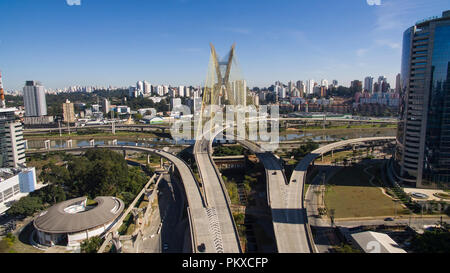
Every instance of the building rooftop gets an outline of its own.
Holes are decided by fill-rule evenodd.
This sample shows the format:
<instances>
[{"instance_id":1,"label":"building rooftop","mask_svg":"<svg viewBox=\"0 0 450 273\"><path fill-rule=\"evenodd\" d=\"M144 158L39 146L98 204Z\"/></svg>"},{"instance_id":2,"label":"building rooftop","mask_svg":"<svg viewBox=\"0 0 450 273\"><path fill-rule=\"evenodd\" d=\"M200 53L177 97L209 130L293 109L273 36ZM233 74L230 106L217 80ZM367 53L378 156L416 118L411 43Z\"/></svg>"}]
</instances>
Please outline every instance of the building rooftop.
<instances>
[{"instance_id":1,"label":"building rooftop","mask_svg":"<svg viewBox=\"0 0 450 273\"><path fill-rule=\"evenodd\" d=\"M416 23L417 26L425 25L431 22L432 21L449 20L450 18L450 10L448 10L443 12L441 17L437 16L434 16L423 19L417 22Z\"/></svg>"},{"instance_id":2,"label":"building rooftop","mask_svg":"<svg viewBox=\"0 0 450 273\"><path fill-rule=\"evenodd\" d=\"M35 228L41 231L49 233L74 233L98 227L109 223L116 219L120 215L124 208L124 204L122 200L114 197L98 197L94 200L98 203L93 208L85 207L81 204L87 200L87 197L81 197L62 202L55 205L40 214L34 221Z\"/></svg>"},{"instance_id":3,"label":"building rooftop","mask_svg":"<svg viewBox=\"0 0 450 273\"><path fill-rule=\"evenodd\" d=\"M0 113L7 112L13 112L17 111L17 109L13 107L8 107L10 108L0 108Z\"/></svg>"},{"instance_id":4,"label":"building rooftop","mask_svg":"<svg viewBox=\"0 0 450 273\"><path fill-rule=\"evenodd\" d=\"M365 232L350 234L353 239L365 253L401 253L406 253L406 251L399 247L397 243L390 238L387 234L369 231ZM379 245L379 252L377 250Z\"/></svg>"}]
</instances>

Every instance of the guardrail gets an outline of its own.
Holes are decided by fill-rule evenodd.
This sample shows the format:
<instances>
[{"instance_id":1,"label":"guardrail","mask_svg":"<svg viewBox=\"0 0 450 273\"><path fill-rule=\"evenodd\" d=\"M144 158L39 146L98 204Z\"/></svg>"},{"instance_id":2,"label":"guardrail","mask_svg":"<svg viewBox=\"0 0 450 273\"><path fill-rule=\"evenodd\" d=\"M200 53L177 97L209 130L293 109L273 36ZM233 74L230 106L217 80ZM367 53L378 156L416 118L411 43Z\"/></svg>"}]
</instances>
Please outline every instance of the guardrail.
<instances>
[{"instance_id":1,"label":"guardrail","mask_svg":"<svg viewBox=\"0 0 450 273\"><path fill-rule=\"evenodd\" d=\"M131 204L130 204L125 212L123 212L116 222L105 234L105 240L100 248L99 247L98 253L99 253L103 252L106 246L110 241L111 240L106 238L114 232L115 232L117 228L121 228L120 227L123 223L123 221L126 217L131 211L133 209L137 202L141 197L143 193L144 193L154 180L158 174L154 174L149 180L140 192L135 198ZM162 178L161 174L158 180Z\"/></svg>"},{"instance_id":2,"label":"guardrail","mask_svg":"<svg viewBox=\"0 0 450 273\"><path fill-rule=\"evenodd\" d=\"M197 253L197 244L198 246L197 239L194 224L191 217L190 207L188 205L187 210L189 226L190 227L192 251L193 253Z\"/></svg>"},{"instance_id":3,"label":"guardrail","mask_svg":"<svg viewBox=\"0 0 450 273\"><path fill-rule=\"evenodd\" d=\"M231 201L227 192L227 190L225 184L223 180L220 172L213 160L212 157L212 146L212 141L210 141L210 145L208 150L208 157L215 171L217 176L219 179L221 188L224 195L226 199L227 206L227 210L231 218L231 220L233 224L233 228L235 232L236 240L237 238L239 252L242 253L242 251L238 230L230 207Z\"/></svg>"},{"instance_id":4,"label":"guardrail","mask_svg":"<svg viewBox=\"0 0 450 273\"><path fill-rule=\"evenodd\" d=\"M319 252L316 245L315 246L314 240L311 229L308 219L308 216L306 210L306 202L305 197L308 193L311 187L308 187L308 189L305 194L306 180L306 171L303 177L303 185L301 194L302 198L302 208L304 212L304 216L306 221L305 226L307 237L308 244L312 253L319 253Z\"/></svg>"}]
</instances>

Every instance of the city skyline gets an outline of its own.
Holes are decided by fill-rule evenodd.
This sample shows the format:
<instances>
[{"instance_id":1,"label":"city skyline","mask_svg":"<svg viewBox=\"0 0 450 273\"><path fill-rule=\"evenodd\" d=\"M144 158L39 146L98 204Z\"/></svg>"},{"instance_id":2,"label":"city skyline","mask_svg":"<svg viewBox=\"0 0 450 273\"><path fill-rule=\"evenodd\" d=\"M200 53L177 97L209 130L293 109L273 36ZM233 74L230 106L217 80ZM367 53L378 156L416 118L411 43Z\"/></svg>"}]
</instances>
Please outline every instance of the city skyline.
<instances>
[{"instance_id":1,"label":"city skyline","mask_svg":"<svg viewBox=\"0 0 450 273\"><path fill-rule=\"evenodd\" d=\"M217 44L219 54L225 54L227 45L236 41L238 55L249 86L269 86L277 80L284 82L313 79L337 79L341 85L348 86L355 79L363 80L367 76L385 75L391 86L395 86L395 77L400 70L401 32L420 18L437 15L445 8L445 1L411 1L399 0L381 1L381 5L369 5L365 0L356 0L337 3L326 1L305 4L288 1L276 2L282 8L279 13L273 12L273 1L247 1L238 5L236 1L211 3L206 9L203 1L170 1L146 3L135 1L82 1L80 5L69 6L64 0L39 3L31 1L0 3L0 8L6 11L0 22L3 35L0 39L0 68L3 72L5 90L21 90L26 80L40 80L47 88L54 89L75 85L128 86L138 79L175 86L182 85L203 85L206 77L206 70L202 64L208 60L208 42ZM318 14L314 11L320 11L321 24L317 24ZM119 19L125 14L126 19Z\"/></svg>"}]
</instances>

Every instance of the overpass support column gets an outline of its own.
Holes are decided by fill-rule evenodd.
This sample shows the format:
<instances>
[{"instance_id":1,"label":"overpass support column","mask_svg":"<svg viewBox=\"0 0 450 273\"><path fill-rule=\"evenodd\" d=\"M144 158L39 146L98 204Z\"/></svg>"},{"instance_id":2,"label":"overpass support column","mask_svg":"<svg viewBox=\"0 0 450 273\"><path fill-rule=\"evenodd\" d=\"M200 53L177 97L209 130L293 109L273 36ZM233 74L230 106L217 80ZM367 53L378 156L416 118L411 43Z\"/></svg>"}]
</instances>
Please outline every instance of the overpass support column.
<instances>
[{"instance_id":1,"label":"overpass support column","mask_svg":"<svg viewBox=\"0 0 450 273\"><path fill-rule=\"evenodd\" d=\"M89 145L92 147L95 146L95 140L94 139L90 139L89 141Z\"/></svg>"},{"instance_id":2,"label":"overpass support column","mask_svg":"<svg viewBox=\"0 0 450 273\"><path fill-rule=\"evenodd\" d=\"M322 152L321 156L321 160L323 163L324 159L324 156Z\"/></svg>"},{"instance_id":3,"label":"overpass support column","mask_svg":"<svg viewBox=\"0 0 450 273\"><path fill-rule=\"evenodd\" d=\"M113 139L115 140L112 140L112 145L117 145L117 139Z\"/></svg>"},{"instance_id":4,"label":"overpass support column","mask_svg":"<svg viewBox=\"0 0 450 273\"><path fill-rule=\"evenodd\" d=\"M160 168L163 168L164 164L163 157L160 157Z\"/></svg>"},{"instance_id":5,"label":"overpass support column","mask_svg":"<svg viewBox=\"0 0 450 273\"><path fill-rule=\"evenodd\" d=\"M123 155L125 159L127 157L127 153L125 149L123 149Z\"/></svg>"},{"instance_id":6,"label":"overpass support column","mask_svg":"<svg viewBox=\"0 0 450 273\"><path fill-rule=\"evenodd\" d=\"M44 141L45 149L50 150L51 146L50 144L50 140L46 140Z\"/></svg>"},{"instance_id":7,"label":"overpass support column","mask_svg":"<svg viewBox=\"0 0 450 273\"><path fill-rule=\"evenodd\" d=\"M147 164L150 164L150 154L147 154Z\"/></svg>"},{"instance_id":8,"label":"overpass support column","mask_svg":"<svg viewBox=\"0 0 450 273\"><path fill-rule=\"evenodd\" d=\"M73 143L72 139L68 139L70 140L66 140L66 148L72 148L73 147Z\"/></svg>"},{"instance_id":9,"label":"overpass support column","mask_svg":"<svg viewBox=\"0 0 450 273\"><path fill-rule=\"evenodd\" d=\"M334 156L334 150L332 148L331 153L331 158L335 157Z\"/></svg>"}]
</instances>

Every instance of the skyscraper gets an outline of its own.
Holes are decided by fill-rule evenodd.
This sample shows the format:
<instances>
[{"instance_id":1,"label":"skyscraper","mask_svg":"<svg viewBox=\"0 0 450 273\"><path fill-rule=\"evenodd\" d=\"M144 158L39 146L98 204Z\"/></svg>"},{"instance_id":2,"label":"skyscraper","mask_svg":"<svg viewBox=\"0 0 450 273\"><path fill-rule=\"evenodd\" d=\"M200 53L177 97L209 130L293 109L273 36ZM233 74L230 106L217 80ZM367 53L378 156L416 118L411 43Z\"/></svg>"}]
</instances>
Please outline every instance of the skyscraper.
<instances>
[{"instance_id":1,"label":"skyscraper","mask_svg":"<svg viewBox=\"0 0 450 273\"><path fill-rule=\"evenodd\" d=\"M442 17L420 22L406 30L403 37L403 48L401 72L401 94L400 119L398 130L394 169L403 182L412 184L418 187L448 187L450 182L450 36L450 10L443 13Z\"/></svg>"},{"instance_id":2,"label":"skyscraper","mask_svg":"<svg viewBox=\"0 0 450 273\"><path fill-rule=\"evenodd\" d=\"M143 93L146 94L150 94L152 89L152 87L150 83L144 80L143 83Z\"/></svg>"},{"instance_id":3,"label":"skyscraper","mask_svg":"<svg viewBox=\"0 0 450 273\"><path fill-rule=\"evenodd\" d=\"M47 107L44 87L42 86L40 82L36 81L27 81L25 86L23 89L23 93L25 112L25 116L30 117L38 117L47 115Z\"/></svg>"},{"instance_id":4,"label":"skyscraper","mask_svg":"<svg viewBox=\"0 0 450 273\"><path fill-rule=\"evenodd\" d=\"M143 92L144 90L144 83L142 81L138 81L136 84L136 88L138 92L139 91Z\"/></svg>"},{"instance_id":5,"label":"skyscraper","mask_svg":"<svg viewBox=\"0 0 450 273\"><path fill-rule=\"evenodd\" d=\"M401 73L397 74L396 78L396 82L395 93L400 93L401 87L401 74L399 74Z\"/></svg>"},{"instance_id":6,"label":"skyscraper","mask_svg":"<svg viewBox=\"0 0 450 273\"><path fill-rule=\"evenodd\" d=\"M109 113L110 109L110 103L108 99L106 98L105 97L102 101L101 107L102 105L102 111L105 115Z\"/></svg>"},{"instance_id":7,"label":"skyscraper","mask_svg":"<svg viewBox=\"0 0 450 273\"><path fill-rule=\"evenodd\" d=\"M74 103L72 103L68 100L67 99L65 103L63 103L63 121L66 123L74 123L75 121Z\"/></svg>"},{"instance_id":8,"label":"skyscraper","mask_svg":"<svg viewBox=\"0 0 450 273\"><path fill-rule=\"evenodd\" d=\"M370 76L369 76L365 78L364 83L364 91L366 91L370 93L373 93L373 82L374 78Z\"/></svg>"},{"instance_id":9,"label":"skyscraper","mask_svg":"<svg viewBox=\"0 0 450 273\"><path fill-rule=\"evenodd\" d=\"M356 92L361 92L362 90L362 82L358 80L355 80L351 82L351 87L353 90L354 88Z\"/></svg>"},{"instance_id":10,"label":"skyscraper","mask_svg":"<svg viewBox=\"0 0 450 273\"><path fill-rule=\"evenodd\" d=\"M309 96L309 94L313 94L313 90L315 83L313 79L311 79L307 81L306 92Z\"/></svg>"}]
</instances>

